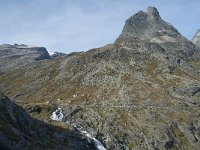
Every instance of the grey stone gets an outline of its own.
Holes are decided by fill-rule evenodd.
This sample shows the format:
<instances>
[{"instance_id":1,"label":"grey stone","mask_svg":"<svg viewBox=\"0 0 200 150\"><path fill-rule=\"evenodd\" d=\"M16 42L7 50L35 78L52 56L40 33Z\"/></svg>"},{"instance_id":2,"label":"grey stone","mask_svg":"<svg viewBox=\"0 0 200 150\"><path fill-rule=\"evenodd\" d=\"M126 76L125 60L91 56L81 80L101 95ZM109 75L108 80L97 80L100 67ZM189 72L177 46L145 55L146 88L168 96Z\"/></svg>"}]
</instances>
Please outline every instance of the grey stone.
<instances>
[{"instance_id":1,"label":"grey stone","mask_svg":"<svg viewBox=\"0 0 200 150\"><path fill-rule=\"evenodd\" d=\"M192 38L192 42L196 45L200 47L200 28L196 33L194 37Z\"/></svg>"}]
</instances>

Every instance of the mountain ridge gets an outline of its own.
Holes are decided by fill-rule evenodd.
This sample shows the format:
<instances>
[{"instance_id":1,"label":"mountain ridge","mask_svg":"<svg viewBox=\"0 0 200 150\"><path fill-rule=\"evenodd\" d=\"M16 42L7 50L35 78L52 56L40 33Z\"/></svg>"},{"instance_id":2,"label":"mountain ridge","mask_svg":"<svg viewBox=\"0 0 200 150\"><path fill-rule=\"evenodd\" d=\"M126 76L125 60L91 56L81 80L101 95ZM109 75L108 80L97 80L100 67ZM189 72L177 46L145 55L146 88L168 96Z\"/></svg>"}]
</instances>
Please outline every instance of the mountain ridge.
<instances>
[{"instance_id":1,"label":"mountain ridge","mask_svg":"<svg viewBox=\"0 0 200 150\"><path fill-rule=\"evenodd\" d=\"M31 47L23 44L19 45L17 44L12 45L8 44L2 44L4 45L0 45L0 66L1 72L8 71L12 69L16 69L31 63L41 60L46 60L51 59L51 57L45 47Z\"/></svg>"}]
</instances>

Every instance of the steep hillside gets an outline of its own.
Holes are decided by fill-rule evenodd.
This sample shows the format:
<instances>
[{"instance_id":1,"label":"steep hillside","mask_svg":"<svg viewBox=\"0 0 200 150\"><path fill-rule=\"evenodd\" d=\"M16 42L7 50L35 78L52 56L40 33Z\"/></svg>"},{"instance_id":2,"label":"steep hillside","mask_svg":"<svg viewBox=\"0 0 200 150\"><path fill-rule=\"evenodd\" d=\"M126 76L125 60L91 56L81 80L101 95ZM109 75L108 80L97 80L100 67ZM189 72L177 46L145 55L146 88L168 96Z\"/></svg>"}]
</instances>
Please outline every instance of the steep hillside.
<instances>
[{"instance_id":1,"label":"steep hillside","mask_svg":"<svg viewBox=\"0 0 200 150\"><path fill-rule=\"evenodd\" d=\"M64 128L53 126L49 124L40 121L32 118L26 113L24 109L19 106L15 104L7 97L1 93L0 94L0 142L1 140L0 147L2 149L24 150L47 149L67 149L65 150L72 149L85 149L85 150L93 148L92 144L88 140L77 133L75 131Z\"/></svg>"},{"instance_id":2,"label":"steep hillside","mask_svg":"<svg viewBox=\"0 0 200 150\"><path fill-rule=\"evenodd\" d=\"M41 120L48 120L48 115L52 108L60 107L64 115L63 123L67 121L70 125L75 124L85 130L102 143L108 150L139 150L176 149L186 150L191 149L198 150L200 146L200 119L199 121L200 109L200 49L191 42L185 38L171 25L162 20L156 8L149 7L146 13L141 11L129 18L125 23L124 29L118 39L113 43L100 48L94 49L66 57L57 57L56 59L48 61L39 61L13 71L5 73L0 76L0 86L4 93L15 99L18 104L29 110L35 105L40 106L43 113L30 112L30 115Z\"/></svg>"}]
</instances>

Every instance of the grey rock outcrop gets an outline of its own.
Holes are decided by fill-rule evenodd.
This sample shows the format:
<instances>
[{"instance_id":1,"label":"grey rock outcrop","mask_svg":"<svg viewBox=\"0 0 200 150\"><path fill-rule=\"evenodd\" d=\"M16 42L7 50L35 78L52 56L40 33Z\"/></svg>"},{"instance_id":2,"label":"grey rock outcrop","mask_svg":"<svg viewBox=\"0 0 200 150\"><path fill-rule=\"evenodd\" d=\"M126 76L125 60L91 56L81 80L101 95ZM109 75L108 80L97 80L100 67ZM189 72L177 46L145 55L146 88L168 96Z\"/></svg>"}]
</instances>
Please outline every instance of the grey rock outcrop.
<instances>
[{"instance_id":1,"label":"grey rock outcrop","mask_svg":"<svg viewBox=\"0 0 200 150\"><path fill-rule=\"evenodd\" d=\"M172 57L177 57L181 59L199 59L200 57L200 49L191 42L181 35L173 26L161 19L159 13L156 8L152 7L148 7L147 12L140 11L126 20L125 25L119 37L115 42L115 44L120 44L121 46L130 48L134 49L138 45L138 41L142 43L149 43L149 45L153 45L153 49L154 51L160 47L163 48L163 52L167 55L172 59L175 59Z\"/></svg>"},{"instance_id":2,"label":"grey rock outcrop","mask_svg":"<svg viewBox=\"0 0 200 150\"><path fill-rule=\"evenodd\" d=\"M42 47L30 47L26 45L22 44L20 45L16 44L12 45L6 44L2 44L4 45L0 45L0 70L1 72L8 71L12 69L13 70L31 63L35 62L39 60L49 59L51 58L46 48Z\"/></svg>"},{"instance_id":3,"label":"grey rock outcrop","mask_svg":"<svg viewBox=\"0 0 200 150\"><path fill-rule=\"evenodd\" d=\"M196 33L194 37L192 38L192 42L196 45L200 47L200 28Z\"/></svg>"},{"instance_id":4,"label":"grey rock outcrop","mask_svg":"<svg viewBox=\"0 0 200 150\"><path fill-rule=\"evenodd\" d=\"M125 25L121 34L119 38L128 37L132 37L139 38L137 37L148 39L150 39L156 36L168 36L173 38L174 37L180 36L180 34L173 26L161 19L159 13L155 7L148 7L147 12L140 11L136 14L132 16L126 20Z\"/></svg>"}]
</instances>

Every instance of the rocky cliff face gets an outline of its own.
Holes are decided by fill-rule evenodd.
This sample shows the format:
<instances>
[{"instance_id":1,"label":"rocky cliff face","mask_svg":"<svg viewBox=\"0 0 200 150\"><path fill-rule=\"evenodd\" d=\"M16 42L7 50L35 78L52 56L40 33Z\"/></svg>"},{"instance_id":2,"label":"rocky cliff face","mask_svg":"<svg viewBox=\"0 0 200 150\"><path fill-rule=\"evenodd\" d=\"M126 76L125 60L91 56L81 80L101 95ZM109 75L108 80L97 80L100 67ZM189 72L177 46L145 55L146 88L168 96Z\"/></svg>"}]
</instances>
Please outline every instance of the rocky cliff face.
<instances>
[{"instance_id":1,"label":"rocky cliff face","mask_svg":"<svg viewBox=\"0 0 200 150\"><path fill-rule=\"evenodd\" d=\"M196 33L194 37L192 38L192 42L196 45L200 47L200 28Z\"/></svg>"},{"instance_id":2,"label":"rocky cliff face","mask_svg":"<svg viewBox=\"0 0 200 150\"><path fill-rule=\"evenodd\" d=\"M36 61L45 59L49 59L51 58L48 52L47 52L46 48L42 47L30 47L26 45L21 44L23 45L14 44L16 45L2 44L4 45L0 45L0 71L2 72L11 70L16 69L31 63Z\"/></svg>"},{"instance_id":3,"label":"rocky cliff face","mask_svg":"<svg viewBox=\"0 0 200 150\"><path fill-rule=\"evenodd\" d=\"M165 37L169 37L169 39L166 38L165 41L168 40L170 40L170 37L173 38L182 36L180 34L173 26L161 19L159 13L155 7L148 7L147 12L145 12L141 11L127 19L125 23L125 25L121 34L119 38L124 38L129 37L149 39L151 40L152 38L160 36L160 37L165 36Z\"/></svg>"},{"instance_id":4,"label":"rocky cliff face","mask_svg":"<svg viewBox=\"0 0 200 150\"><path fill-rule=\"evenodd\" d=\"M154 45L153 50L159 49L157 47L163 48L162 51L173 59L174 55L176 58L187 59L192 59L199 58L199 52L196 51L197 47L192 44L192 42L183 37L173 26L166 22L162 20L156 8L152 7L148 7L147 12L145 12L141 11L127 19L125 23L125 25L122 32L119 37L116 41L115 43L125 47L133 48L134 44L138 42L138 41Z\"/></svg>"},{"instance_id":5,"label":"rocky cliff face","mask_svg":"<svg viewBox=\"0 0 200 150\"><path fill-rule=\"evenodd\" d=\"M88 140L83 138L79 134L72 130L66 129L60 127L56 127L51 125L32 118L28 115L24 109L14 103L7 97L0 92L0 119L1 117L0 124L0 149L16 150L20 150L49 149L85 149L85 150L94 148L93 146Z\"/></svg>"},{"instance_id":6,"label":"rocky cliff face","mask_svg":"<svg viewBox=\"0 0 200 150\"><path fill-rule=\"evenodd\" d=\"M5 93L16 100L21 105L28 110L34 105L38 105L44 113L49 113L49 108L53 106L60 107L63 112L64 118L63 120L80 127L85 130L102 143L107 149L124 150L130 149L139 150L173 149L184 150L191 149L198 150L200 146L200 124L199 120L200 92L200 49L191 42L185 38L173 27L161 19L157 10L150 6L146 12L140 12L128 19L121 34L114 44L110 44L102 47L66 57L59 57L50 61L41 61L8 73L4 74L0 76L0 87ZM35 113L29 113L33 116L41 120L47 120L48 116Z\"/></svg>"}]
</instances>

